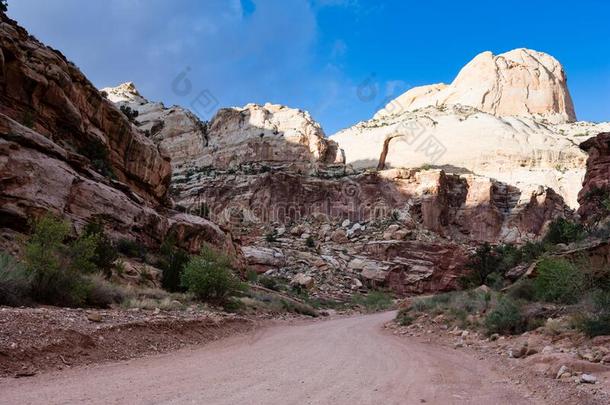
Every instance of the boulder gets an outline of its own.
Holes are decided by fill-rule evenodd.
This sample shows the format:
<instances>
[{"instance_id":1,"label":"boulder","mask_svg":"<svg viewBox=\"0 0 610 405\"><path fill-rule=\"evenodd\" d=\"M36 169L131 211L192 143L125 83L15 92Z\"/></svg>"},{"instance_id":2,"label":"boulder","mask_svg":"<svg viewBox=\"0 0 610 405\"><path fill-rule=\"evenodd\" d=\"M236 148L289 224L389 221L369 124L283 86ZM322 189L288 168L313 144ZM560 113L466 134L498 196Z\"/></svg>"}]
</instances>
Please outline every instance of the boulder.
<instances>
[{"instance_id":1,"label":"boulder","mask_svg":"<svg viewBox=\"0 0 610 405\"><path fill-rule=\"evenodd\" d=\"M247 264L255 269L258 273L264 273L270 269L283 267L286 263L286 259L283 253L280 249L272 248L268 248L252 245L250 246L242 246L241 251Z\"/></svg>"},{"instance_id":2,"label":"boulder","mask_svg":"<svg viewBox=\"0 0 610 405\"><path fill-rule=\"evenodd\" d=\"M314 286L314 279L310 276L306 275L302 273L299 273L293 277L291 281L291 285L296 286L301 288L310 289Z\"/></svg>"}]
</instances>

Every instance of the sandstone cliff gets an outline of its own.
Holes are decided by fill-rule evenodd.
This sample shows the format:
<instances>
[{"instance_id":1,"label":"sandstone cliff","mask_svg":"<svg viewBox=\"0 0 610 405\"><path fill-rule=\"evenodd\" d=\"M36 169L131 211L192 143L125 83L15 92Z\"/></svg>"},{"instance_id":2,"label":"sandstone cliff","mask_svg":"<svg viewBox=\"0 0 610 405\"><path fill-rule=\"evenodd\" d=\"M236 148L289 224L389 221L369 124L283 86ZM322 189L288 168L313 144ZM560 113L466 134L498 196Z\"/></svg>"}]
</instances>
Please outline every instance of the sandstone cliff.
<instances>
[{"instance_id":1,"label":"sandstone cliff","mask_svg":"<svg viewBox=\"0 0 610 405\"><path fill-rule=\"evenodd\" d=\"M411 89L393 101L376 115L376 118L401 112L398 108L409 111L430 106L441 106L460 105L469 106L481 111L498 116L519 116L544 118L556 123L576 121L576 116L567 85L567 77L560 63L550 55L537 51L520 48L495 56L490 51L480 53L462 69L450 85L438 84Z\"/></svg>"},{"instance_id":2,"label":"sandstone cliff","mask_svg":"<svg viewBox=\"0 0 610 405\"><path fill-rule=\"evenodd\" d=\"M280 106L268 105L220 110L210 123L201 123L187 111L177 107L168 108L143 98L131 83L104 90L110 100L137 111L136 125L147 132L171 157L175 171L172 180L172 197L180 210L210 219L230 229L240 242L245 259L252 269L313 287L312 295L342 297L367 286L385 286L400 294L448 290L456 287L458 277L463 273L471 247L482 242L522 242L537 238L544 233L549 222L556 217L572 215L562 198L550 188L535 186L523 189L495 180L463 171L458 175L435 169L393 169L355 172L344 165L335 143L326 141L319 125L306 113Z\"/></svg>"},{"instance_id":3,"label":"sandstone cliff","mask_svg":"<svg viewBox=\"0 0 610 405\"><path fill-rule=\"evenodd\" d=\"M520 49L496 56L488 52L480 54L463 69L451 85L436 85L414 88L391 102L370 120L361 122L330 137L346 151L347 163L363 168L418 167L424 165L433 165L454 173L472 173L493 178L522 189L532 190L541 185L555 189L572 208L578 207L577 196L584 174L586 155L576 144L604 130L610 130L610 123L600 124L573 122L575 116L563 69L555 59L543 53Z\"/></svg>"},{"instance_id":4,"label":"sandstone cliff","mask_svg":"<svg viewBox=\"0 0 610 405\"><path fill-rule=\"evenodd\" d=\"M133 125L119 109L103 97L78 69L57 51L43 45L0 12L0 211L3 245L10 245L18 232L27 232L29 220L48 212L70 219L77 233L87 221L98 219L104 222L109 233L116 237L134 238L151 247L157 246L169 232L176 234L182 246L196 252L204 241L235 250L230 237L216 225L207 220L170 210L166 206L171 177L170 157L160 152L158 146Z\"/></svg>"},{"instance_id":5,"label":"sandstone cliff","mask_svg":"<svg viewBox=\"0 0 610 405\"><path fill-rule=\"evenodd\" d=\"M610 214L610 132L605 132L582 143L580 147L590 155L587 161L587 169L582 188L578 196L580 206L578 212L581 218L586 222L592 223L606 219Z\"/></svg>"},{"instance_id":6,"label":"sandstone cliff","mask_svg":"<svg viewBox=\"0 0 610 405\"><path fill-rule=\"evenodd\" d=\"M267 104L263 105L249 104L242 108L224 108L218 111L210 122L202 122L189 111L179 107L166 108L160 103L151 102L142 97L132 83L126 83L113 88L102 89L114 103L120 106L126 106L133 110L138 111L137 124L139 128L149 133L152 139L158 143L161 150L171 156L175 179L179 179L194 173L211 169L236 170L249 165L259 167L263 166L310 172L329 165L341 165L344 160L343 154L334 142L327 140L321 127L307 112L279 105Z\"/></svg>"}]
</instances>

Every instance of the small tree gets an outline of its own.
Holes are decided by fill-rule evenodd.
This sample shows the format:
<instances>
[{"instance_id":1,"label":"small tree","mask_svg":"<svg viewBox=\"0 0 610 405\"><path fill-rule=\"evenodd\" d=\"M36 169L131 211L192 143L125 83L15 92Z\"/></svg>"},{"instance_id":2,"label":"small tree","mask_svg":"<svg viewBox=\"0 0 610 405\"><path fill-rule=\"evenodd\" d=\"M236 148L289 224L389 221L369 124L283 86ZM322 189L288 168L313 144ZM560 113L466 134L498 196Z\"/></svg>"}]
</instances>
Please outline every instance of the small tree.
<instances>
[{"instance_id":1,"label":"small tree","mask_svg":"<svg viewBox=\"0 0 610 405\"><path fill-rule=\"evenodd\" d=\"M106 278L110 278L112 275L112 271L115 261L119 258L117 248L113 242L108 237L104 231L103 225L98 221L93 221L86 226L85 231L85 235L95 237L96 244L94 254L92 258L92 261L103 274Z\"/></svg>"},{"instance_id":2,"label":"small tree","mask_svg":"<svg viewBox=\"0 0 610 405\"><path fill-rule=\"evenodd\" d=\"M506 334L514 334L523 332L525 328L525 320L517 303L509 298L503 298L498 303L494 310L489 313L485 319L484 323L488 333L491 334L495 333Z\"/></svg>"},{"instance_id":3,"label":"small tree","mask_svg":"<svg viewBox=\"0 0 610 405\"><path fill-rule=\"evenodd\" d=\"M31 278L31 288L32 298L39 302L54 305L77 306L84 304L87 297L89 285L82 277L81 271L90 272L95 271L95 265L91 262L95 249L95 237L80 238L69 244L64 243L70 232L70 227L68 223L57 219L51 216L45 216L34 225L34 231L25 248L25 262L26 270Z\"/></svg>"},{"instance_id":4,"label":"small tree","mask_svg":"<svg viewBox=\"0 0 610 405\"><path fill-rule=\"evenodd\" d=\"M585 276L583 272L572 263L565 259L546 258L540 261L536 268L538 273L534 281L534 288L537 298L543 301L553 302L567 304L571 304L575 303L582 297L585 286Z\"/></svg>"},{"instance_id":5,"label":"small tree","mask_svg":"<svg viewBox=\"0 0 610 405\"><path fill-rule=\"evenodd\" d=\"M176 247L176 241L174 235L171 235L165 239L161 247L160 252L162 257L160 264L162 271L161 283L163 288L171 292L177 292L184 291L184 288L181 284L181 277L184 269L189 260L189 255L184 251Z\"/></svg>"},{"instance_id":6,"label":"small tree","mask_svg":"<svg viewBox=\"0 0 610 405\"><path fill-rule=\"evenodd\" d=\"M7 5L7 0L0 0L0 11L5 12L7 12L8 4Z\"/></svg>"},{"instance_id":7,"label":"small tree","mask_svg":"<svg viewBox=\"0 0 610 405\"><path fill-rule=\"evenodd\" d=\"M207 247L202 249L201 254L190 259L181 276L181 285L198 298L216 304L224 304L230 296L234 295L243 288L240 282L231 270L231 261L228 257L217 252Z\"/></svg>"},{"instance_id":8,"label":"small tree","mask_svg":"<svg viewBox=\"0 0 610 405\"><path fill-rule=\"evenodd\" d=\"M582 239L585 235L584 228L582 225L564 218L558 218L550 224L549 229L545 237L545 241L554 244L560 244L558 243L568 244Z\"/></svg>"}]
</instances>

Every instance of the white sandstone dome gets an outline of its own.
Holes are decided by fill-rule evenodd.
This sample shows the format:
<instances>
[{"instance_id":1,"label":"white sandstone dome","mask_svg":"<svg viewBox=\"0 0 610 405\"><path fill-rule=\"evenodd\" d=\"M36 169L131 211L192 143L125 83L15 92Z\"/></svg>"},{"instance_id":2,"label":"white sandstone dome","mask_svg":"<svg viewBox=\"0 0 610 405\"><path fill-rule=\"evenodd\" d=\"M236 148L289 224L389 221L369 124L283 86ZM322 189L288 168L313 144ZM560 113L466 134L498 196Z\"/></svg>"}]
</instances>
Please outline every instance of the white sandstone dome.
<instances>
[{"instance_id":1,"label":"white sandstone dome","mask_svg":"<svg viewBox=\"0 0 610 405\"><path fill-rule=\"evenodd\" d=\"M389 103L377 116L392 115L406 111L411 111L429 106L465 105L498 116L512 116L544 118L555 124L576 121L576 116L567 85L567 77L560 63L553 57L546 53L520 48L496 56L488 51L480 53L461 70L451 85L437 84L413 88Z\"/></svg>"}]
</instances>

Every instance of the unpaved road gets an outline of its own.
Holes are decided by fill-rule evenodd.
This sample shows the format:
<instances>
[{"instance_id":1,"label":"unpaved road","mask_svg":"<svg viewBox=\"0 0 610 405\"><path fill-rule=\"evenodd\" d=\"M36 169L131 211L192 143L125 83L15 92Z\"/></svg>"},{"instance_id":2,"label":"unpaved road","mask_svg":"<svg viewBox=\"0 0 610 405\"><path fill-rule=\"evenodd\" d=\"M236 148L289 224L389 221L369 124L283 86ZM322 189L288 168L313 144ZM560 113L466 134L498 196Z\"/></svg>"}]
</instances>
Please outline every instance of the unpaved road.
<instances>
[{"instance_id":1,"label":"unpaved road","mask_svg":"<svg viewBox=\"0 0 610 405\"><path fill-rule=\"evenodd\" d=\"M22 379L0 379L0 404L185 404L360 404L527 404L532 402L516 390L493 364L488 364L463 352L393 336L383 330L382 325L394 317L393 312L288 326L278 326L265 329L253 335L234 337L198 348L125 362L81 368Z\"/></svg>"}]
</instances>

